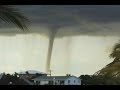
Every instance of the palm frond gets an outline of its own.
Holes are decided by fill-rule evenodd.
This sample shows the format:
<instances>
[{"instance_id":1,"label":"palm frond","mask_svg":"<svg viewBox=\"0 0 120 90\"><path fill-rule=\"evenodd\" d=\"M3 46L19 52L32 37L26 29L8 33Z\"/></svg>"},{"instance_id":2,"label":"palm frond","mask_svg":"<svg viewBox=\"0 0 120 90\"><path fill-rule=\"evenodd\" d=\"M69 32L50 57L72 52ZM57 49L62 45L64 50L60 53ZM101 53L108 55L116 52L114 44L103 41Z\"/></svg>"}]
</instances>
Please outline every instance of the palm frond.
<instances>
[{"instance_id":1,"label":"palm frond","mask_svg":"<svg viewBox=\"0 0 120 90\"><path fill-rule=\"evenodd\" d=\"M0 5L0 23L4 22L8 24L12 24L18 27L22 30L23 30L23 31L28 29L26 24L30 23L29 22L29 21L25 16L24 17L22 13L20 13L18 9L11 7L13 6L5 5Z\"/></svg>"},{"instance_id":2,"label":"palm frond","mask_svg":"<svg viewBox=\"0 0 120 90\"><path fill-rule=\"evenodd\" d=\"M120 49L120 43L116 43L113 49L114 50Z\"/></svg>"},{"instance_id":3,"label":"palm frond","mask_svg":"<svg viewBox=\"0 0 120 90\"><path fill-rule=\"evenodd\" d=\"M110 58L120 58L120 43L116 43L114 47L113 46L113 50L111 54L110 53Z\"/></svg>"}]
</instances>

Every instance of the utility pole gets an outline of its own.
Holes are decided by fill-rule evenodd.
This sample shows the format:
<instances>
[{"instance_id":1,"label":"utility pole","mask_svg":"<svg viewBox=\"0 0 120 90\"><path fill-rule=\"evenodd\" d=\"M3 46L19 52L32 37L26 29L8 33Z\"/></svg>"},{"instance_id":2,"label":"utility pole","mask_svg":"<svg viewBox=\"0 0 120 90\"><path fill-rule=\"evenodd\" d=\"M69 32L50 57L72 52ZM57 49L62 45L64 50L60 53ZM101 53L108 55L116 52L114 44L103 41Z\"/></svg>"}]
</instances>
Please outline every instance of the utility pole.
<instances>
[{"instance_id":1,"label":"utility pole","mask_svg":"<svg viewBox=\"0 0 120 90\"><path fill-rule=\"evenodd\" d=\"M49 73L50 77L53 70L49 70L50 74Z\"/></svg>"}]
</instances>

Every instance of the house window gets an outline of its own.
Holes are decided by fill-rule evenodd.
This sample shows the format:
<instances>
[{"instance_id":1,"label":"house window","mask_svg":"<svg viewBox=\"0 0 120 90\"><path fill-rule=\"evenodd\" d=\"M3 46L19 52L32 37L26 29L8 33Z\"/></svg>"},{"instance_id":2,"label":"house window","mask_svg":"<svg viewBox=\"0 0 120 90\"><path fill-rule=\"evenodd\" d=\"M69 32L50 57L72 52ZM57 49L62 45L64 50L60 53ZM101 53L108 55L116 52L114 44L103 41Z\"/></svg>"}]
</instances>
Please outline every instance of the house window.
<instances>
[{"instance_id":1,"label":"house window","mask_svg":"<svg viewBox=\"0 0 120 90\"><path fill-rule=\"evenodd\" d=\"M68 80L68 83L70 83L70 80Z\"/></svg>"},{"instance_id":2,"label":"house window","mask_svg":"<svg viewBox=\"0 0 120 90\"><path fill-rule=\"evenodd\" d=\"M75 79L74 82L75 84Z\"/></svg>"},{"instance_id":3,"label":"house window","mask_svg":"<svg viewBox=\"0 0 120 90\"><path fill-rule=\"evenodd\" d=\"M64 81L60 81L60 85L64 85Z\"/></svg>"},{"instance_id":4,"label":"house window","mask_svg":"<svg viewBox=\"0 0 120 90\"><path fill-rule=\"evenodd\" d=\"M36 84L39 84L39 81L36 81Z\"/></svg>"},{"instance_id":5,"label":"house window","mask_svg":"<svg viewBox=\"0 0 120 90\"><path fill-rule=\"evenodd\" d=\"M49 83L49 85L53 85L53 81L49 81L48 85Z\"/></svg>"}]
</instances>

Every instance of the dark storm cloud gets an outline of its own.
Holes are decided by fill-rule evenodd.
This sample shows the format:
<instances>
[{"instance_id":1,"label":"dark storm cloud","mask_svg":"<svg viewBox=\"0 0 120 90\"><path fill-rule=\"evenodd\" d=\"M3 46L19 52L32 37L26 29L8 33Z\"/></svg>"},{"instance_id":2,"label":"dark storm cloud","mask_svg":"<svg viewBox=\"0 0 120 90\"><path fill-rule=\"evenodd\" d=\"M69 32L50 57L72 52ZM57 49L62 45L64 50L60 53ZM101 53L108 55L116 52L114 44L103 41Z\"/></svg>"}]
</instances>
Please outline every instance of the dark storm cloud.
<instances>
[{"instance_id":1,"label":"dark storm cloud","mask_svg":"<svg viewBox=\"0 0 120 90\"><path fill-rule=\"evenodd\" d=\"M61 25L65 25L63 24L67 25L76 24L76 21L75 16L78 16L82 18L88 19L94 22L101 23L102 23L119 22L120 20L120 6L114 5L115 6L111 5L97 5L99 6L95 5L28 5L24 6L23 5L19 6L16 6L21 10L34 21L34 23L42 24L46 24Z\"/></svg>"},{"instance_id":2,"label":"dark storm cloud","mask_svg":"<svg viewBox=\"0 0 120 90\"><path fill-rule=\"evenodd\" d=\"M119 27L120 29L120 6L118 5L16 5L15 7L19 8L25 16L26 15L31 21L31 27L35 25L40 26L44 25L45 27L49 27L51 31L52 28L59 29L59 35L61 35L61 37L64 33L67 35L75 35L79 34L92 35L116 35L120 32ZM36 29L35 31L32 32L36 32Z\"/></svg>"}]
</instances>

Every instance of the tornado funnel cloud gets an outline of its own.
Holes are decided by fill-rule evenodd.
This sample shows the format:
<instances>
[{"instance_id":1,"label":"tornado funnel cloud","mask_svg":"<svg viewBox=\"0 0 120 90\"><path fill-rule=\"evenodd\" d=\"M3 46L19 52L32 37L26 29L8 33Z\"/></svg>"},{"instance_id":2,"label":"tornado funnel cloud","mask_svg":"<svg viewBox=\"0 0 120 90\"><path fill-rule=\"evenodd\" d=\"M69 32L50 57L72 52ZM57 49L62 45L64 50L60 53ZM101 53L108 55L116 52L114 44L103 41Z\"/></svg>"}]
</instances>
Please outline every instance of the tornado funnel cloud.
<instances>
[{"instance_id":1,"label":"tornado funnel cloud","mask_svg":"<svg viewBox=\"0 0 120 90\"><path fill-rule=\"evenodd\" d=\"M52 31L50 34L49 39L49 44L47 56L46 69L47 74L48 73L50 69L51 59L52 52L54 40L56 33L56 31Z\"/></svg>"}]
</instances>

